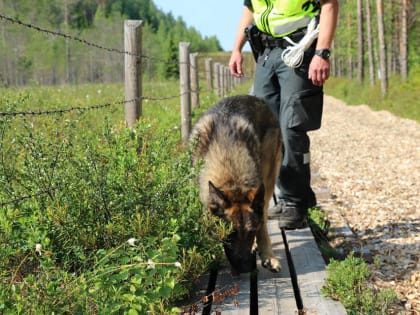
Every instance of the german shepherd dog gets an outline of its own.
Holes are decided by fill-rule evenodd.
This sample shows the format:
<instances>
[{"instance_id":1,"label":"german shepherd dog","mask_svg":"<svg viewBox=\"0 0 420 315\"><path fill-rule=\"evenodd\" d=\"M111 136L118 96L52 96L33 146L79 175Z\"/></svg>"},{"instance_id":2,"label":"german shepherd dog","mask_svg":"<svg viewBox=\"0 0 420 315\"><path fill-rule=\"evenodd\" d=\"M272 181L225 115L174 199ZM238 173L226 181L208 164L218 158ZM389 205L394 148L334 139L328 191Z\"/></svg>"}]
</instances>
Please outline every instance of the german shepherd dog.
<instances>
[{"instance_id":1,"label":"german shepherd dog","mask_svg":"<svg viewBox=\"0 0 420 315\"><path fill-rule=\"evenodd\" d=\"M272 247L267 228L267 209L273 193L276 177L279 172L281 156L281 137L278 120L265 103L256 97L247 95L240 95L223 99L203 115L195 125L191 134L190 141L192 148L192 161L194 166L201 160L203 164L199 177L200 199L210 212L225 221L232 224L232 231L225 242L225 252L234 272L242 273L251 271L255 266L255 242L264 267L274 272L280 271L281 267L279 260L274 257Z\"/></svg>"}]
</instances>

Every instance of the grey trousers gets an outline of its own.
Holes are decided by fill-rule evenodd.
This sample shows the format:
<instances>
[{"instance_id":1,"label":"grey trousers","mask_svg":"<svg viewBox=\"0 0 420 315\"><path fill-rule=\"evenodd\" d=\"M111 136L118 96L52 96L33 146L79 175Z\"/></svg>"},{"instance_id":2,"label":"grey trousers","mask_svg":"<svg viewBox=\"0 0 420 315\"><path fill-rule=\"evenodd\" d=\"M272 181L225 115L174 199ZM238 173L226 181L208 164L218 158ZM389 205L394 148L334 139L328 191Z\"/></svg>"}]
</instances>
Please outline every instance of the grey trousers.
<instances>
[{"instance_id":1,"label":"grey trousers","mask_svg":"<svg viewBox=\"0 0 420 315\"><path fill-rule=\"evenodd\" d=\"M265 49L258 59L256 69L253 94L263 99L279 119L283 143L283 158L277 183L280 190L280 198L303 207L311 207L316 205L315 195L310 185L310 140L306 131L319 129L321 125L323 102L323 88L314 86L308 78L309 63L315 50L311 49L305 52L304 63L298 68L291 68L284 64L281 58L282 48Z\"/></svg>"}]
</instances>

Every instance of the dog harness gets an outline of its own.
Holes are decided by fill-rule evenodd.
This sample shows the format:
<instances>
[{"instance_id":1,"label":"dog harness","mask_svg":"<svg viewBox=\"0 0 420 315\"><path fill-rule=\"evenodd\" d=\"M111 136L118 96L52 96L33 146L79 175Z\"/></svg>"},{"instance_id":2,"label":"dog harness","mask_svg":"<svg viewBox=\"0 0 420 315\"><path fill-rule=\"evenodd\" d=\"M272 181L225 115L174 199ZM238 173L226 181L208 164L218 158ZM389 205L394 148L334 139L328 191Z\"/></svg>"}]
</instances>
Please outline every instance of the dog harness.
<instances>
[{"instance_id":1,"label":"dog harness","mask_svg":"<svg viewBox=\"0 0 420 315\"><path fill-rule=\"evenodd\" d=\"M314 17L320 13L320 4L318 0L245 0L245 5L249 6L253 9L254 22L259 30L274 37L283 37L299 29L306 27Z\"/></svg>"}]
</instances>

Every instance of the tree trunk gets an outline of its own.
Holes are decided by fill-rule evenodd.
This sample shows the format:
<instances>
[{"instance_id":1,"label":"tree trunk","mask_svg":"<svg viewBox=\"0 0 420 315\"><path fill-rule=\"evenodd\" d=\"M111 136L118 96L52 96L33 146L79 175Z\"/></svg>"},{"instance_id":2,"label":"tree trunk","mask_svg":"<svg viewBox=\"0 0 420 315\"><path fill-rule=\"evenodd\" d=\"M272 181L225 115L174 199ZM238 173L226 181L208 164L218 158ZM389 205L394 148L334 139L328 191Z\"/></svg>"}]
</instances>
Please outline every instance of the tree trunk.
<instances>
[{"instance_id":1,"label":"tree trunk","mask_svg":"<svg viewBox=\"0 0 420 315\"><path fill-rule=\"evenodd\" d=\"M379 50L379 57L380 71L381 91L382 97L385 97L387 93L388 85L387 65L386 56L386 49L385 40L384 27L383 4L383 0L377 0L377 16L378 28Z\"/></svg>"},{"instance_id":2,"label":"tree trunk","mask_svg":"<svg viewBox=\"0 0 420 315\"><path fill-rule=\"evenodd\" d=\"M357 0L357 17L358 39L358 48L357 69L357 78L360 83L363 82L364 78L364 44L363 27L363 23L362 4L362 0Z\"/></svg>"},{"instance_id":3,"label":"tree trunk","mask_svg":"<svg viewBox=\"0 0 420 315\"><path fill-rule=\"evenodd\" d=\"M369 68L369 76L370 86L374 86L375 81L375 77L374 56L373 48L372 29L372 24L370 6L370 0L366 0L365 7L366 13L366 17L367 39L367 49Z\"/></svg>"},{"instance_id":4,"label":"tree trunk","mask_svg":"<svg viewBox=\"0 0 420 315\"><path fill-rule=\"evenodd\" d=\"M348 36L347 43L347 55L348 55L347 59L347 63L348 67L347 72L348 77L351 79L353 78L353 63L352 40L353 40L352 36ZM347 15L347 30L350 31L351 31L353 26L352 24L352 20L350 12L348 12Z\"/></svg>"},{"instance_id":5,"label":"tree trunk","mask_svg":"<svg viewBox=\"0 0 420 315\"><path fill-rule=\"evenodd\" d=\"M407 45L408 41L407 18L408 2L408 0L401 0L401 25L400 50L400 69L401 77L403 81L406 81L408 76L408 68L407 61L408 49Z\"/></svg>"}]
</instances>

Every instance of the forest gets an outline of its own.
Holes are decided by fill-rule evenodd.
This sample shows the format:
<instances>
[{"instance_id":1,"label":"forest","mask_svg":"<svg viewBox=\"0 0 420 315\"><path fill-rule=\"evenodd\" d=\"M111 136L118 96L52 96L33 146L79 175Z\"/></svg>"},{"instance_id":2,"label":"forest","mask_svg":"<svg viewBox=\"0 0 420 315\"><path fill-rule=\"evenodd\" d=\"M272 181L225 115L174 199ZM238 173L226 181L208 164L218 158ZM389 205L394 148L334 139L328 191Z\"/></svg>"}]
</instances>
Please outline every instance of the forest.
<instances>
[{"instance_id":1,"label":"forest","mask_svg":"<svg viewBox=\"0 0 420 315\"><path fill-rule=\"evenodd\" d=\"M123 48L123 23L125 19L139 19L143 20L142 33L142 55L143 73L146 79L178 78L178 44L181 40L191 42L190 51L204 53L222 52L227 62L230 52L223 52L217 36L204 37L193 27L189 26L179 17L175 18L171 13L164 13L158 9L152 0L38 0L36 6L29 0L0 0L0 86L45 85L122 82L124 55L112 52ZM408 116L417 119L420 115L416 105L418 97L406 92L415 91L420 79L420 41L419 22L420 0L339 0L340 7L338 23L331 59L332 79L328 83L326 92L352 103L368 103L372 106L387 99L392 103L388 96L394 96L410 105ZM79 42L73 38L95 43L107 49L99 49ZM70 35L65 37L39 31L36 27ZM377 108L389 108L395 105L381 105ZM364 89L360 94L360 83ZM254 72L251 67L247 72ZM397 112L404 116L408 114Z\"/></svg>"},{"instance_id":2,"label":"forest","mask_svg":"<svg viewBox=\"0 0 420 315\"><path fill-rule=\"evenodd\" d=\"M101 82L106 83L122 81L124 56L120 54L110 53L106 50L93 48L71 39L78 38L101 45L106 48L121 50L123 46L123 24L125 19L138 19L143 21L142 32L143 54L151 58L143 58L144 66L149 77L167 76L169 61L177 61L178 41L190 41L191 51L210 52L221 51L221 45L216 37L204 37L194 28L189 26L179 17L175 18L171 13L162 13L151 0L56 0L52 1L37 0L35 6L33 1L23 0L0 0L0 53L2 57L0 63L0 86L15 86L33 84L48 85L70 83ZM39 31L36 28L67 34L73 38L65 38ZM24 23L30 27L22 27L21 23ZM172 71L171 75L176 75L176 71Z\"/></svg>"},{"instance_id":3,"label":"forest","mask_svg":"<svg viewBox=\"0 0 420 315\"><path fill-rule=\"evenodd\" d=\"M332 72L337 77L345 77L362 82L366 81L373 87L378 80L380 83L382 96L387 93L390 77L396 76L403 81L407 80L410 71L415 73L420 64L420 48L419 44L420 34L418 30L419 0L340 0L340 8L339 21L334 44L334 54L332 60Z\"/></svg>"}]
</instances>

